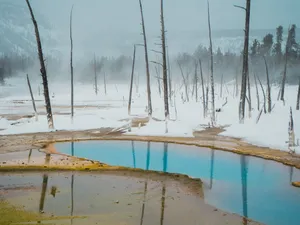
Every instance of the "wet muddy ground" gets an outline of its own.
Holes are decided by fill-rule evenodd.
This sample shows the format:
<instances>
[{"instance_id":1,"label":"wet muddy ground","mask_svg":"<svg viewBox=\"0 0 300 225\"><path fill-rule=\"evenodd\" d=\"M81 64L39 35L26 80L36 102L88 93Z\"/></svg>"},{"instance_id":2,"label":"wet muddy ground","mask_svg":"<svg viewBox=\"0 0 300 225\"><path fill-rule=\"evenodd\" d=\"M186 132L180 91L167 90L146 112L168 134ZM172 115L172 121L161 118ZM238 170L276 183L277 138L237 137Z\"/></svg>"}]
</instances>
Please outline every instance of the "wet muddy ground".
<instances>
[{"instance_id":1,"label":"wet muddy ground","mask_svg":"<svg viewBox=\"0 0 300 225\"><path fill-rule=\"evenodd\" d=\"M226 213L206 204L202 192L202 183L198 180L182 182L183 180L164 174L153 173L149 174L131 171L124 172L120 171L108 171L104 172L54 172L0 173L0 215L0 224L26 224L23 222L32 222L27 224L55 224L59 225L70 224L98 224L117 225L136 224L151 225L156 224L167 225L184 224L188 225L201 224L221 225L226 224L234 225L241 224L259 224L254 222L248 221L237 215ZM16 211L19 217L15 217Z\"/></svg>"}]
</instances>

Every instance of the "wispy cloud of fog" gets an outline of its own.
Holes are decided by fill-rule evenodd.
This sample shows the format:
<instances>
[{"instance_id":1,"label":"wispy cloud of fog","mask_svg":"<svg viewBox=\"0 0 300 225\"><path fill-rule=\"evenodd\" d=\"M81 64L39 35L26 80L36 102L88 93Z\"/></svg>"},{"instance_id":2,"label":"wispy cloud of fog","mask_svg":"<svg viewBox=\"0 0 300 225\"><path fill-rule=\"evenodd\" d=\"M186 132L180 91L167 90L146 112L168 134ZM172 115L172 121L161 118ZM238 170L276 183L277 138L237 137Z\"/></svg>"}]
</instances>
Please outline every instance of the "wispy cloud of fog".
<instances>
[{"instance_id":1,"label":"wispy cloud of fog","mask_svg":"<svg viewBox=\"0 0 300 225\"><path fill-rule=\"evenodd\" d=\"M117 55L124 52L128 53L131 48L133 43L137 43L141 42L140 14L138 0L40 0L31 0L33 7L46 17L53 25L54 29L58 31L61 35L60 43L65 47L68 43L69 39L68 35L69 17L70 10L73 4L75 4L74 13L74 38L75 46L82 56L87 56L96 51L105 55ZM205 0L165 0L165 9L166 27L168 31L168 38L170 42L178 36L186 41L190 35L196 36L207 35L207 4ZM293 23L300 21L300 15L297 11L300 7L300 1L296 0L252 0L252 9L251 14L252 18L251 25L251 29L274 29L280 24L286 27ZM244 24L244 11L233 7L234 4L242 5L246 4L244 0L210 0L211 7L212 25L213 30L238 29L242 31ZM150 45L153 45L160 33L159 20L160 0L143 0L145 15L145 19ZM185 46L185 43L178 42L174 47Z\"/></svg>"}]
</instances>

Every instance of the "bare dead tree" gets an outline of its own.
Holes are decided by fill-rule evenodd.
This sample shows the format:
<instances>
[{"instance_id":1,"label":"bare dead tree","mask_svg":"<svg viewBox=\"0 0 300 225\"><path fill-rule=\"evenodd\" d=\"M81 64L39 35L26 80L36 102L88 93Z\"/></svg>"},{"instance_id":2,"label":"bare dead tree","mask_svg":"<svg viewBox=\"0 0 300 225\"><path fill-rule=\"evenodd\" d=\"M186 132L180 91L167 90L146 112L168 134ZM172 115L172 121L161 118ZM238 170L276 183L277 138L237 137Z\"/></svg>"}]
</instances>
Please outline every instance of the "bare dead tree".
<instances>
[{"instance_id":1,"label":"bare dead tree","mask_svg":"<svg viewBox=\"0 0 300 225\"><path fill-rule=\"evenodd\" d=\"M246 8L238 6L234 6L236 7L244 9L246 11L245 26L244 46L243 55L243 69L242 73L241 90L240 98L239 111L239 117L240 123L243 123L244 122L245 112L245 107L247 83L247 76L249 76L248 60L249 46L249 40L250 20L250 14L251 0L246 0Z\"/></svg>"},{"instance_id":2,"label":"bare dead tree","mask_svg":"<svg viewBox=\"0 0 300 225\"><path fill-rule=\"evenodd\" d=\"M33 107L35 114L36 121L38 121L38 115L36 107L34 98L30 82L28 74L27 75L27 82L29 89L30 93L33 106Z\"/></svg>"},{"instance_id":3,"label":"bare dead tree","mask_svg":"<svg viewBox=\"0 0 300 225\"><path fill-rule=\"evenodd\" d=\"M70 16L70 42L71 46L70 57L70 61L71 77L71 117L73 120L74 114L74 84L73 65L73 45L72 28L72 24L73 10L74 4L71 9Z\"/></svg>"},{"instance_id":4,"label":"bare dead tree","mask_svg":"<svg viewBox=\"0 0 300 225\"><path fill-rule=\"evenodd\" d=\"M222 99L223 85L223 75L222 73L221 80L220 92L220 96Z\"/></svg>"},{"instance_id":5,"label":"bare dead tree","mask_svg":"<svg viewBox=\"0 0 300 225\"><path fill-rule=\"evenodd\" d=\"M268 113L271 113L272 108L271 97L271 90L269 78L269 72L267 62L265 56L263 56L264 61L266 70L267 86L267 95L268 109Z\"/></svg>"},{"instance_id":6,"label":"bare dead tree","mask_svg":"<svg viewBox=\"0 0 300 225\"><path fill-rule=\"evenodd\" d=\"M152 114L152 107L151 94L150 77L149 65L148 54L147 41L145 25L144 20L143 7L142 2L143 1L139 0L140 10L141 16L142 30L144 42L145 57L146 69L146 74L147 86L148 104L148 114L151 118Z\"/></svg>"},{"instance_id":7,"label":"bare dead tree","mask_svg":"<svg viewBox=\"0 0 300 225\"><path fill-rule=\"evenodd\" d=\"M288 55L288 43L290 42L289 38L290 40L289 34L288 38L285 51L285 62L283 74L281 87L280 92L281 95L280 100L284 102L285 87L287 72Z\"/></svg>"},{"instance_id":8,"label":"bare dead tree","mask_svg":"<svg viewBox=\"0 0 300 225\"><path fill-rule=\"evenodd\" d=\"M195 95L196 102L198 102L198 76L197 72L198 68L198 64L199 63L195 62L195 72L194 77L195 75L194 79Z\"/></svg>"},{"instance_id":9,"label":"bare dead tree","mask_svg":"<svg viewBox=\"0 0 300 225\"><path fill-rule=\"evenodd\" d=\"M166 133L168 132L167 123L168 118L169 120L169 109L168 82L167 62L166 47L165 29L164 18L164 4L163 0L161 0L161 13L160 17L161 21L161 33L162 47L163 71L163 78L164 96L164 107L165 113L166 129Z\"/></svg>"},{"instance_id":10,"label":"bare dead tree","mask_svg":"<svg viewBox=\"0 0 300 225\"><path fill-rule=\"evenodd\" d=\"M128 115L131 115L131 111L132 97L133 82L134 78L135 63L136 55L136 45L134 45L133 57L132 66L131 76L130 83L129 97L128 110Z\"/></svg>"},{"instance_id":11,"label":"bare dead tree","mask_svg":"<svg viewBox=\"0 0 300 225\"><path fill-rule=\"evenodd\" d=\"M258 88L256 76L254 73L254 78L256 90L257 104L257 108L259 112L260 110L260 98Z\"/></svg>"},{"instance_id":12,"label":"bare dead tree","mask_svg":"<svg viewBox=\"0 0 300 225\"><path fill-rule=\"evenodd\" d=\"M96 57L94 53L94 82L95 94L98 95L98 84L97 79L98 81L97 74L97 68Z\"/></svg>"},{"instance_id":13,"label":"bare dead tree","mask_svg":"<svg viewBox=\"0 0 300 225\"><path fill-rule=\"evenodd\" d=\"M203 111L203 115L205 119L206 116L206 97L205 92L204 81L203 76L202 63L200 58L199 61L200 73L201 79L202 93L202 97Z\"/></svg>"},{"instance_id":14,"label":"bare dead tree","mask_svg":"<svg viewBox=\"0 0 300 225\"><path fill-rule=\"evenodd\" d=\"M299 81L298 88L297 97L296 110L299 110L300 106L300 79L299 77Z\"/></svg>"},{"instance_id":15,"label":"bare dead tree","mask_svg":"<svg viewBox=\"0 0 300 225\"><path fill-rule=\"evenodd\" d=\"M210 70L211 90L211 101L212 107L211 120L212 126L214 126L216 121L215 116L215 98L214 83L213 66L214 61L213 60L212 40L211 30L210 15L209 1L207 1L208 19L209 34L210 52Z\"/></svg>"},{"instance_id":16,"label":"bare dead tree","mask_svg":"<svg viewBox=\"0 0 300 225\"><path fill-rule=\"evenodd\" d=\"M252 105L251 96L251 92L250 77L248 72L247 77L247 84L248 88L247 86L248 94L248 102L249 118L251 118Z\"/></svg>"},{"instance_id":17,"label":"bare dead tree","mask_svg":"<svg viewBox=\"0 0 300 225\"><path fill-rule=\"evenodd\" d=\"M104 80L104 87L105 95L107 95L107 86L106 77L106 73L105 70L103 74L104 78L103 76Z\"/></svg>"},{"instance_id":18,"label":"bare dead tree","mask_svg":"<svg viewBox=\"0 0 300 225\"><path fill-rule=\"evenodd\" d=\"M155 66L156 75L158 86L159 96L161 96L161 86L160 79L161 79L159 71L158 66Z\"/></svg>"},{"instance_id":19,"label":"bare dead tree","mask_svg":"<svg viewBox=\"0 0 300 225\"><path fill-rule=\"evenodd\" d=\"M134 80L136 92L138 95L139 91L139 73L137 73L137 75Z\"/></svg>"},{"instance_id":20,"label":"bare dead tree","mask_svg":"<svg viewBox=\"0 0 300 225\"><path fill-rule=\"evenodd\" d=\"M206 114L207 116L208 108L208 102L209 96L208 98L209 92L209 87L207 84L206 89L206 94L205 98L206 96L205 105L206 103L205 108Z\"/></svg>"},{"instance_id":21,"label":"bare dead tree","mask_svg":"<svg viewBox=\"0 0 300 225\"><path fill-rule=\"evenodd\" d=\"M264 100L263 105L264 113L266 113L266 96L265 91L262 84L260 79L259 78L258 76L257 78L258 80L263 93L263 98Z\"/></svg>"},{"instance_id":22,"label":"bare dead tree","mask_svg":"<svg viewBox=\"0 0 300 225\"><path fill-rule=\"evenodd\" d=\"M171 105L172 107L172 85L171 70L170 64L169 53L169 49L167 46L167 55L168 71L168 76L169 92L169 97Z\"/></svg>"},{"instance_id":23,"label":"bare dead tree","mask_svg":"<svg viewBox=\"0 0 300 225\"><path fill-rule=\"evenodd\" d=\"M38 53L40 64L41 69L40 70L43 82L44 94L46 109L47 115L48 127L51 129L55 128L54 127L52 112L51 103L49 93L48 82L47 73L46 69L45 64L42 47L39 31L37 22L34 15L33 11L30 4L29 0L26 0L27 5L29 9L34 27L35 29L35 33L38 51Z\"/></svg>"},{"instance_id":24,"label":"bare dead tree","mask_svg":"<svg viewBox=\"0 0 300 225\"><path fill-rule=\"evenodd\" d=\"M288 132L289 138L288 145L290 152L295 152L295 150L291 148L295 147L295 139L294 124L293 116L292 111L292 107L290 107L290 116L289 125Z\"/></svg>"},{"instance_id":25,"label":"bare dead tree","mask_svg":"<svg viewBox=\"0 0 300 225\"><path fill-rule=\"evenodd\" d=\"M239 91L238 78L238 73L236 73L235 82L236 82L235 87L235 95L237 98Z\"/></svg>"},{"instance_id":26,"label":"bare dead tree","mask_svg":"<svg viewBox=\"0 0 300 225\"><path fill-rule=\"evenodd\" d=\"M185 90L186 99L189 103L189 99L188 86L188 79L184 74L181 63L179 61L177 62L180 69L181 75L182 77Z\"/></svg>"}]
</instances>

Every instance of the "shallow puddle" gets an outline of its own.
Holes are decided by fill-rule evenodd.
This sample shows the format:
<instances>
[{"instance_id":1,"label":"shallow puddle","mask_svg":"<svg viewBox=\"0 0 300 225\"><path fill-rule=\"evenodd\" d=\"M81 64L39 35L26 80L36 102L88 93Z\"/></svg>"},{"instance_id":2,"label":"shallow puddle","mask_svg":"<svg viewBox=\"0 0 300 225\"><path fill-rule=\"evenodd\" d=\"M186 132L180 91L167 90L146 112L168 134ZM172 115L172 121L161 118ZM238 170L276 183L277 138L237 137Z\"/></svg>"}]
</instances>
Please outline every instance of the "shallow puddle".
<instances>
[{"instance_id":1,"label":"shallow puddle","mask_svg":"<svg viewBox=\"0 0 300 225\"><path fill-rule=\"evenodd\" d=\"M91 142L63 143L56 144L56 147L59 152L100 161L111 165L122 166L151 170L185 174L195 178L199 178L204 181L203 188L205 202L220 209L246 217L265 224L276 225L288 224L293 225L299 224L300 217L298 213L300 210L300 189L293 187L290 183L295 180L300 180L300 171L278 163L257 158L244 156L221 151L195 147L171 144L143 142L117 141L89 141Z\"/></svg>"},{"instance_id":2,"label":"shallow puddle","mask_svg":"<svg viewBox=\"0 0 300 225\"><path fill-rule=\"evenodd\" d=\"M124 225L128 224L151 225L155 224L166 225L189 225L204 224L219 225L228 224L232 225L243 224L258 224L245 220L237 215L227 214L208 205L203 201L203 191L201 182L193 181L185 184L169 176L154 174L145 176L139 172L104 172L51 172L47 173L0 173L0 224L54 224L59 225L72 224L76 225L89 224Z\"/></svg>"}]
</instances>

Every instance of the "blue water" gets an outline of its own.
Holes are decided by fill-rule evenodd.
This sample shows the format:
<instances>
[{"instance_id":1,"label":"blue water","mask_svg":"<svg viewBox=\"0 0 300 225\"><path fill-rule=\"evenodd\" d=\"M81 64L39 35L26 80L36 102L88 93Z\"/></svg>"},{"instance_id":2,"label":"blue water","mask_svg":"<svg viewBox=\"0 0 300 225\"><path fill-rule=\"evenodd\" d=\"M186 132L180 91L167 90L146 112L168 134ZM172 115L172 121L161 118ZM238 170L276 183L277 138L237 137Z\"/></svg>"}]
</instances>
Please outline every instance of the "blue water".
<instances>
[{"instance_id":1,"label":"blue water","mask_svg":"<svg viewBox=\"0 0 300 225\"><path fill-rule=\"evenodd\" d=\"M232 153L190 146L160 143L121 141L88 141L90 142L66 143L60 143L55 145L59 152L100 161L111 165L122 166L168 172L185 174L195 178L200 178L203 182L204 196L206 203L229 212L238 214L268 225L300 225L300 189L293 187L290 182L300 180L300 170L286 166L282 164L253 157L237 155Z\"/></svg>"}]
</instances>

